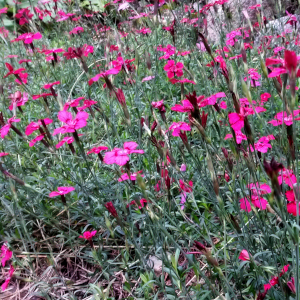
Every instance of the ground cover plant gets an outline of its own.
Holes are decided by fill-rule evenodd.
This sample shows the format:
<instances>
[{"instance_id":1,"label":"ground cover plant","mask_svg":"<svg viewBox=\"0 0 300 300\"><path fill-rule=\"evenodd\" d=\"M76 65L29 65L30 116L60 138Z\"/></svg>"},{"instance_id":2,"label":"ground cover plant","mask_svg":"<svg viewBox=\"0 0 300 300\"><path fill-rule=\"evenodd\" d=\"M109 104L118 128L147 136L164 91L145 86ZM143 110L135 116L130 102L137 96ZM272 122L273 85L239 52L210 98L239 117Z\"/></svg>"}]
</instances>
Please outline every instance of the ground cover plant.
<instances>
[{"instance_id":1,"label":"ground cover plant","mask_svg":"<svg viewBox=\"0 0 300 300\"><path fill-rule=\"evenodd\" d=\"M238 18L233 20L228 0L204 1L136 1L86 2L49 0L36 3L5 2L0 9L0 45L1 49L0 86L0 176L1 299L300 299L299 280L299 124L300 116L298 88L300 73L299 58L298 3L293 1L293 9L284 1L275 1L277 23L264 13L264 1L243 8L237 0ZM211 38L207 31L216 24L220 24L217 38Z\"/></svg>"}]
</instances>

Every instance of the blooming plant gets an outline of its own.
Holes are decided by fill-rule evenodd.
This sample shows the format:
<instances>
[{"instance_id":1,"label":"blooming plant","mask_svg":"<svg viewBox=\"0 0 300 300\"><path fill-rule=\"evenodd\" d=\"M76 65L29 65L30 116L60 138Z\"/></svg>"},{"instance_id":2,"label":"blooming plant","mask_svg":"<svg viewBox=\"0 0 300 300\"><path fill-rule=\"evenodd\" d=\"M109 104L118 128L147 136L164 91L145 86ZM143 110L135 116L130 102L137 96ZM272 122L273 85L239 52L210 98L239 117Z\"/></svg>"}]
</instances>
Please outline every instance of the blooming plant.
<instances>
[{"instance_id":1,"label":"blooming plant","mask_svg":"<svg viewBox=\"0 0 300 300\"><path fill-rule=\"evenodd\" d=\"M299 3L295 1L276 1L276 11L264 3L222 0L207 1L149 0L72 1L42 0L27 4L13 1L0 8L1 79L0 84L0 251L1 269L0 283L7 299L44 298L67 299L199 299L300 300L299 221L300 217L299 156L300 105L299 101L300 67Z\"/></svg>"}]
</instances>

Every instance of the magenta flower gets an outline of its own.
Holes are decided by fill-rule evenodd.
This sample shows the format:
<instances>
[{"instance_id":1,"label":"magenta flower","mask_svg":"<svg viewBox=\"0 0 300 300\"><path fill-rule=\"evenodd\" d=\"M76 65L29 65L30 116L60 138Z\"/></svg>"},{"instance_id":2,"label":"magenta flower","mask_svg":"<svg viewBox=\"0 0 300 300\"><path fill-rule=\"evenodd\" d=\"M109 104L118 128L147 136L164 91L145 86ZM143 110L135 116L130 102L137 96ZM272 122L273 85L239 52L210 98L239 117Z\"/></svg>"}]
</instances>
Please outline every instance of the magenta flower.
<instances>
[{"instance_id":1,"label":"magenta flower","mask_svg":"<svg viewBox=\"0 0 300 300\"><path fill-rule=\"evenodd\" d=\"M3 152L1 152L0 154L0 158L1 157L9 155L9 153Z\"/></svg>"},{"instance_id":2,"label":"magenta flower","mask_svg":"<svg viewBox=\"0 0 300 300\"><path fill-rule=\"evenodd\" d=\"M262 195L271 193L272 191L270 186L264 183L261 183L257 182L255 183L251 183L248 185L247 186L251 192L252 195L255 196L260 196Z\"/></svg>"},{"instance_id":3,"label":"magenta flower","mask_svg":"<svg viewBox=\"0 0 300 300\"><path fill-rule=\"evenodd\" d=\"M70 133L74 132L79 129L85 127L87 124L87 120L89 116L89 114L83 111L82 112L78 112L75 118L73 119L72 115L70 112L64 111L60 111L58 114L58 119L62 122L66 124L61 127L55 129L53 133L53 135L59 134Z\"/></svg>"},{"instance_id":4,"label":"magenta flower","mask_svg":"<svg viewBox=\"0 0 300 300\"><path fill-rule=\"evenodd\" d=\"M186 165L184 164L182 164L180 168L181 173L182 172L185 172L186 170Z\"/></svg>"},{"instance_id":5,"label":"magenta flower","mask_svg":"<svg viewBox=\"0 0 300 300\"><path fill-rule=\"evenodd\" d=\"M137 33L141 33L144 34L144 35L149 33L150 34L152 32L150 28L146 28L144 27L141 29L136 31Z\"/></svg>"},{"instance_id":6,"label":"magenta flower","mask_svg":"<svg viewBox=\"0 0 300 300\"><path fill-rule=\"evenodd\" d=\"M15 119L17 118L13 117L9 119L8 118L7 124L3 126L0 130L0 135L3 140L4 138L7 134L8 134L9 130L14 122L20 122L20 119Z\"/></svg>"},{"instance_id":7,"label":"magenta flower","mask_svg":"<svg viewBox=\"0 0 300 300\"><path fill-rule=\"evenodd\" d=\"M129 160L129 154L133 153L137 153L142 154L145 152L142 150L134 150L137 148L138 144L134 142L125 142L123 148L115 148L111 151L106 153L104 158L104 162L107 164L117 164L121 166L125 165Z\"/></svg>"},{"instance_id":8,"label":"magenta flower","mask_svg":"<svg viewBox=\"0 0 300 300\"><path fill-rule=\"evenodd\" d=\"M35 100L36 100L42 97L45 98L49 96L52 96L52 93L41 93L43 94L33 95L32 94L32 99Z\"/></svg>"},{"instance_id":9,"label":"magenta flower","mask_svg":"<svg viewBox=\"0 0 300 300\"><path fill-rule=\"evenodd\" d=\"M54 197L64 195L69 193L75 190L75 188L73 187L58 187L57 190L59 191L52 191L49 195L49 197L53 198Z\"/></svg>"},{"instance_id":10,"label":"magenta flower","mask_svg":"<svg viewBox=\"0 0 300 300\"><path fill-rule=\"evenodd\" d=\"M29 146L32 147L39 141L43 140L43 139L45 136L45 134L42 134L38 136L29 142Z\"/></svg>"},{"instance_id":11,"label":"magenta flower","mask_svg":"<svg viewBox=\"0 0 300 300\"><path fill-rule=\"evenodd\" d=\"M250 200L246 197L239 200L240 204L240 209L242 210L246 210L244 211L249 212L252 210L250 202L256 207L262 210L265 210L267 206L268 202L267 200L261 197L252 195Z\"/></svg>"},{"instance_id":12,"label":"magenta flower","mask_svg":"<svg viewBox=\"0 0 300 300\"><path fill-rule=\"evenodd\" d=\"M2 266L5 267L6 262L12 258L12 254L13 254L6 245L7 244L3 244L1 248L0 254L1 262Z\"/></svg>"},{"instance_id":13,"label":"magenta flower","mask_svg":"<svg viewBox=\"0 0 300 300\"><path fill-rule=\"evenodd\" d=\"M292 292L292 293L296 294L296 290L294 277L291 277L291 281L288 281L287 284L290 289Z\"/></svg>"},{"instance_id":14,"label":"magenta flower","mask_svg":"<svg viewBox=\"0 0 300 300\"><path fill-rule=\"evenodd\" d=\"M238 131L242 129L244 126L244 120L246 115L243 110L243 108L242 108L240 113L230 113L228 114L229 122L231 126L234 131Z\"/></svg>"},{"instance_id":15,"label":"magenta flower","mask_svg":"<svg viewBox=\"0 0 300 300\"><path fill-rule=\"evenodd\" d=\"M32 62L32 60L28 59L22 59L20 60L19 60L18 64L19 62L19 64Z\"/></svg>"},{"instance_id":16,"label":"magenta flower","mask_svg":"<svg viewBox=\"0 0 300 300\"><path fill-rule=\"evenodd\" d=\"M287 169L283 168L285 169L279 171L278 182L280 186L284 181L290 188L293 188L293 186L296 182L297 184L297 179L295 175L294 175L292 170Z\"/></svg>"},{"instance_id":17,"label":"magenta flower","mask_svg":"<svg viewBox=\"0 0 300 300\"><path fill-rule=\"evenodd\" d=\"M21 26L27 23L29 23L29 21L33 16L33 15L30 11L28 7L21 9L15 14L15 18L19 19L19 25L21 25Z\"/></svg>"},{"instance_id":18,"label":"magenta flower","mask_svg":"<svg viewBox=\"0 0 300 300\"><path fill-rule=\"evenodd\" d=\"M271 96L271 94L267 93L263 93L262 95L261 93L260 100L261 100L260 103L262 104L268 101L268 100Z\"/></svg>"},{"instance_id":19,"label":"magenta flower","mask_svg":"<svg viewBox=\"0 0 300 300\"><path fill-rule=\"evenodd\" d=\"M142 173L142 171L137 171L139 172L131 173L130 175L130 179L131 181L135 181L137 179L137 175L138 173ZM120 182L127 180L129 180L129 177L127 173L125 173L117 180ZM144 175L142 174L139 175L142 177L144 177Z\"/></svg>"},{"instance_id":20,"label":"magenta flower","mask_svg":"<svg viewBox=\"0 0 300 300\"><path fill-rule=\"evenodd\" d=\"M260 138L257 143L254 144L255 150L259 151L257 152L267 153L268 149L271 149L272 147L270 143L268 142L271 140L275 140L275 137L272 135L268 135L270 136L265 136ZM254 150L252 146L250 144L250 149L252 153Z\"/></svg>"},{"instance_id":21,"label":"magenta flower","mask_svg":"<svg viewBox=\"0 0 300 300\"><path fill-rule=\"evenodd\" d=\"M285 124L285 125L289 126L293 124L293 116L295 117L296 116L300 114L300 110L294 110L293 113L293 115L292 114L288 115L287 114L284 110L284 112L280 112L275 115L274 120L269 121L268 123L272 124L274 126L278 126L283 124L284 122ZM294 118L295 122L297 120L300 120L300 118Z\"/></svg>"},{"instance_id":22,"label":"magenta flower","mask_svg":"<svg viewBox=\"0 0 300 300\"><path fill-rule=\"evenodd\" d=\"M184 122L173 122L169 128L169 130L173 130L173 131L172 135L175 136L180 136L180 132L183 131L191 131L191 129L190 125Z\"/></svg>"},{"instance_id":23,"label":"magenta flower","mask_svg":"<svg viewBox=\"0 0 300 300\"><path fill-rule=\"evenodd\" d=\"M30 44L34 41L32 40L37 40L42 39L42 37L41 33L37 32L38 33L25 33L21 35L15 39L10 42L21 41L22 41L26 44Z\"/></svg>"},{"instance_id":24,"label":"magenta flower","mask_svg":"<svg viewBox=\"0 0 300 300\"><path fill-rule=\"evenodd\" d=\"M164 101L162 98L162 100L155 102L153 102L151 103L152 107L156 108L161 112L166 112L166 111L163 101Z\"/></svg>"},{"instance_id":25,"label":"magenta flower","mask_svg":"<svg viewBox=\"0 0 300 300\"><path fill-rule=\"evenodd\" d=\"M108 147L106 146L97 146L99 147L95 147L88 151L87 154L95 153L96 154L100 153L100 151L108 150Z\"/></svg>"},{"instance_id":26,"label":"magenta flower","mask_svg":"<svg viewBox=\"0 0 300 300\"><path fill-rule=\"evenodd\" d=\"M46 84L42 87L45 89L49 89L53 88L54 85L59 85L60 83L60 81L55 81L57 82L49 83Z\"/></svg>"},{"instance_id":27,"label":"magenta flower","mask_svg":"<svg viewBox=\"0 0 300 300\"><path fill-rule=\"evenodd\" d=\"M81 234L79 237L80 238L88 240L92 240L93 237L97 234L97 230L93 230L95 231L85 231L82 236Z\"/></svg>"},{"instance_id":28,"label":"magenta flower","mask_svg":"<svg viewBox=\"0 0 300 300\"><path fill-rule=\"evenodd\" d=\"M43 121L45 125L51 124L53 121L52 119L46 118L44 119L38 120L38 122L32 122L29 124L28 125L25 130L25 134L27 135L31 135L34 131L39 130L41 126L43 126L42 120Z\"/></svg>"},{"instance_id":29,"label":"magenta flower","mask_svg":"<svg viewBox=\"0 0 300 300\"><path fill-rule=\"evenodd\" d=\"M78 108L79 111L84 110L92 106L93 105L97 104L97 101L91 100L92 99L87 99L85 100L84 101L83 106L79 107Z\"/></svg>"},{"instance_id":30,"label":"magenta flower","mask_svg":"<svg viewBox=\"0 0 300 300\"><path fill-rule=\"evenodd\" d=\"M104 146L97 146L99 147L95 147L91 149L91 150L86 153L89 154L93 153L98 154L98 156L102 163L104 160L104 159L101 153L99 152L106 150L108 150L108 147Z\"/></svg>"},{"instance_id":31,"label":"magenta flower","mask_svg":"<svg viewBox=\"0 0 300 300\"><path fill-rule=\"evenodd\" d=\"M243 250L242 250L239 256L239 259L245 261L250 261L250 256L247 250L245 249Z\"/></svg>"},{"instance_id":32,"label":"magenta flower","mask_svg":"<svg viewBox=\"0 0 300 300\"><path fill-rule=\"evenodd\" d=\"M10 110L12 110L18 107L25 105L25 104L28 100L28 93L24 92L23 93L23 97L20 91L15 92L17 93L11 94L9 98L11 99L11 105L9 107Z\"/></svg>"},{"instance_id":33,"label":"magenta flower","mask_svg":"<svg viewBox=\"0 0 300 300\"><path fill-rule=\"evenodd\" d=\"M182 103L182 105L178 104L174 104L176 105L172 107L171 108L172 111L183 112L190 112L194 111L194 107L193 106L189 100L186 99L181 101Z\"/></svg>"},{"instance_id":34,"label":"magenta flower","mask_svg":"<svg viewBox=\"0 0 300 300\"><path fill-rule=\"evenodd\" d=\"M237 144L241 144L242 142L242 140L247 140L247 138L245 134L244 134L239 130L240 131L235 131L236 141ZM233 138L233 135L231 134L227 134L224 139L225 140L232 138Z\"/></svg>"},{"instance_id":35,"label":"magenta flower","mask_svg":"<svg viewBox=\"0 0 300 300\"><path fill-rule=\"evenodd\" d=\"M5 65L9 71L8 73L3 76L3 78L5 78L12 74L16 76L20 76L20 75L23 71L27 71L26 70L25 68L20 68L15 70L9 63L5 63Z\"/></svg>"},{"instance_id":36,"label":"magenta flower","mask_svg":"<svg viewBox=\"0 0 300 300\"><path fill-rule=\"evenodd\" d=\"M155 76L146 76L148 77L144 77L141 82L149 81L155 78Z\"/></svg>"},{"instance_id":37,"label":"magenta flower","mask_svg":"<svg viewBox=\"0 0 300 300\"><path fill-rule=\"evenodd\" d=\"M74 138L73 137L69 137L68 136L64 137L57 145L56 143L56 148L58 149L64 145L65 143L70 144L74 142Z\"/></svg>"},{"instance_id":38,"label":"magenta flower","mask_svg":"<svg viewBox=\"0 0 300 300\"><path fill-rule=\"evenodd\" d=\"M46 55L49 55L54 53L58 53L65 52L65 50L61 48L56 48L52 49L46 49L41 51Z\"/></svg>"},{"instance_id":39,"label":"magenta flower","mask_svg":"<svg viewBox=\"0 0 300 300\"><path fill-rule=\"evenodd\" d=\"M83 56L88 57L88 55L94 51L94 47L92 45L84 44L83 46L79 47L69 47L67 51L63 54L68 60L73 58L77 58L81 59Z\"/></svg>"},{"instance_id":40,"label":"magenta flower","mask_svg":"<svg viewBox=\"0 0 300 300\"><path fill-rule=\"evenodd\" d=\"M9 8L5 7L1 9L0 10L0 16L2 14L6 14L8 9Z\"/></svg>"},{"instance_id":41,"label":"magenta flower","mask_svg":"<svg viewBox=\"0 0 300 300\"><path fill-rule=\"evenodd\" d=\"M182 70L184 66L182 62L177 62L176 65L174 60L169 60L165 66L164 65L164 69L167 73L168 78L172 79L175 75L179 77L183 76L183 72Z\"/></svg>"},{"instance_id":42,"label":"magenta flower","mask_svg":"<svg viewBox=\"0 0 300 300\"><path fill-rule=\"evenodd\" d=\"M70 35L73 34L77 34L81 32L85 32L84 31L82 27L76 27L72 29L69 33Z\"/></svg>"},{"instance_id":43,"label":"magenta flower","mask_svg":"<svg viewBox=\"0 0 300 300\"><path fill-rule=\"evenodd\" d=\"M63 110L65 110L65 111L69 109L69 107L76 107L81 103L79 102L85 98L83 97L79 97L75 99L72 99L64 104Z\"/></svg>"},{"instance_id":44,"label":"magenta flower","mask_svg":"<svg viewBox=\"0 0 300 300\"><path fill-rule=\"evenodd\" d=\"M284 59L276 58L267 58L266 61L266 66L275 65L279 65L279 67L278 68L274 68L270 74L267 76L271 78L276 77L282 74L288 73L290 74L294 72L296 76L296 72L298 63L298 58L295 52L287 50L285 50L284 55ZM297 74L297 78L298 76L300 74Z\"/></svg>"},{"instance_id":45,"label":"magenta flower","mask_svg":"<svg viewBox=\"0 0 300 300\"><path fill-rule=\"evenodd\" d=\"M2 291L5 291L6 290L11 279L14 272L14 268L13 265L10 265L10 269L8 273L8 276L3 284L1 285Z\"/></svg>"},{"instance_id":46,"label":"magenta flower","mask_svg":"<svg viewBox=\"0 0 300 300\"><path fill-rule=\"evenodd\" d=\"M180 187L181 190L187 193L191 193L193 188L193 182L191 181L188 182L188 184L184 182L184 181L180 179L179 181Z\"/></svg>"}]
</instances>

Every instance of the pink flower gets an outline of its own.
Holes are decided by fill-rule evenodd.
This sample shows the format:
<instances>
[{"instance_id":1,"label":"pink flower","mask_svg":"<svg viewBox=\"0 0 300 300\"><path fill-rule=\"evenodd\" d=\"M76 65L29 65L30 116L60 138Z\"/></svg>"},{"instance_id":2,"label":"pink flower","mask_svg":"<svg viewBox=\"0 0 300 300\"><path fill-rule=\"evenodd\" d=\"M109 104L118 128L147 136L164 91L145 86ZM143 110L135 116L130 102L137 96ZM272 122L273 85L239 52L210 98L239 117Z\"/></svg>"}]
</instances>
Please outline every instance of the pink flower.
<instances>
[{"instance_id":1,"label":"pink flower","mask_svg":"<svg viewBox=\"0 0 300 300\"><path fill-rule=\"evenodd\" d=\"M161 112L166 112L166 111L163 101L164 101L162 98L162 100L155 102L153 102L151 103L152 107L156 108Z\"/></svg>"},{"instance_id":2,"label":"pink flower","mask_svg":"<svg viewBox=\"0 0 300 300\"><path fill-rule=\"evenodd\" d=\"M76 27L72 29L69 33L70 35L73 34L77 34L81 32L85 32L84 31L82 27Z\"/></svg>"},{"instance_id":3,"label":"pink flower","mask_svg":"<svg viewBox=\"0 0 300 300\"><path fill-rule=\"evenodd\" d=\"M94 49L94 47L90 45L86 44L85 44L81 47L76 47L78 48L73 47L69 47L67 51L63 54L68 60L73 58L77 58L81 59L82 57L83 56L88 57L89 53L93 53Z\"/></svg>"},{"instance_id":4,"label":"pink flower","mask_svg":"<svg viewBox=\"0 0 300 300\"><path fill-rule=\"evenodd\" d=\"M92 240L93 237L97 234L97 230L93 230L95 231L86 231L82 234L84 235L80 235L79 238L82 238L88 240Z\"/></svg>"},{"instance_id":5,"label":"pink flower","mask_svg":"<svg viewBox=\"0 0 300 300\"><path fill-rule=\"evenodd\" d=\"M255 9L261 7L261 4L255 4L257 5L250 6L249 9Z\"/></svg>"},{"instance_id":6,"label":"pink flower","mask_svg":"<svg viewBox=\"0 0 300 300\"><path fill-rule=\"evenodd\" d=\"M27 23L29 23L29 21L33 16L33 14L31 14L29 8L27 7L22 9L21 9L15 14L15 18L19 19L19 25L21 25L21 26Z\"/></svg>"},{"instance_id":7,"label":"pink flower","mask_svg":"<svg viewBox=\"0 0 300 300\"><path fill-rule=\"evenodd\" d=\"M165 66L164 65L164 69L167 73L168 78L172 79L175 75L179 77L183 76L183 72L182 70L184 66L183 63L179 62L176 63L176 65L174 60L169 60Z\"/></svg>"},{"instance_id":8,"label":"pink flower","mask_svg":"<svg viewBox=\"0 0 300 300\"><path fill-rule=\"evenodd\" d=\"M1 157L9 155L9 153L1 152L0 154L0 158Z\"/></svg>"},{"instance_id":9,"label":"pink flower","mask_svg":"<svg viewBox=\"0 0 300 300\"><path fill-rule=\"evenodd\" d=\"M253 195L251 198L251 203L256 207L262 210L265 210L267 206L268 203L267 200L261 197L255 196ZM249 212L252 210L250 202L248 198L246 197L239 200L240 204L240 209L242 210L246 210L244 211Z\"/></svg>"},{"instance_id":10,"label":"pink flower","mask_svg":"<svg viewBox=\"0 0 300 300\"><path fill-rule=\"evenodd\" d=\"M144 78L143 78L141 82L149 81L155 78L155 76L148 76Z\"/></svg>"},{"instance_id":11,"label":"pink flower","mask_svg":"<svg viewBox=\"0 0 300 300\"><path fill-rule=\"evenodd\" d=\"M276 138L272 135L268 135L270 136L265 136L260 138L257 143L254 144L256 150L263 153L267 153L268 149L271 149L272 147L270 143L269 142L270 140L274 140ZM250 144L250 149L252 153L254 150L252 146Z\"/></svg>"},{"instance_id":12,"label":"pink flower","mask_svg":"<svg viewBox=\"0 0 300 300\"><path fill-rule=\"evenodd\" d=\"M242 140L247 140L247 138L245 134L244 134L239 130L240 131L235 131L236 141L237 144L241 144ZM227 134L224 139L225 140L232 138L233 138L233 135L231 134Z\"/></svg>"},{"instance_id":13,"label":"pink flower","mask_svg":"<svg viewBox=\"0 0 300 300\"><path fill-rule=\"evenodd\" d=\"M292 74L290 73L295 73L297 68L298 63L298 59L296 53L293 51L285 50L284 55L284 61L283 59L271 58L267 58L266 61L266 66L275 65L273 64L277 64L281 65L277 68L274 68L270 74L269 73L268 77L276 77L282 74L287 73Z\"/></svg>"},{"instance_id":14,"label":"pink flower","mask_svg":"<svg viewBox=\"0 0 300 300\"><path fill-rule=\"evenodd\" d=\"M220 108L225 109L227 109L227 105L225 101L222 101L220 104Z\"/></svg>"},{"instance_id":15,"label":"pink flower","mask_svg":"<svg viewBox=\"0 0 300 300\"><path fill-rule=\"evenodd\" d=\"M294 277L291 277L291 281L288 281L287 284L290 289L292 292L292 293L296 294L296 290Z\"/></svg>"},{"instance_id":16,"label":"pink flower","mask_svg":"<svg viewBox=\"0 0 300 300\"><path fill-rule=\"evenodd\" d=\"M23 97L20 91L15 92L17 93L11 94L9 98L11 99L11 105L9 107L10 110L12 110L16 108L17 107L25 105L25 104L28 100L28 93L24 92L23 93Z\"/></svg>"},{"instance_id":17,"label":"pink flower","mask_svg":"<svg viewBox=\"0 0 300 300\"><path fill-rule=\"evenodd\" d=\"M59 85L60 83L60 81L55 81L57 82L49 83L46 84L42 87L45 89L50 89L55 85Z\"/></svg>"},{"instance_id":18,"label":"pink flower","mask_svg":"<svg viewBox=\"0 0 300 300\"><path fill-rule=\"evenodd\" d=\"M187 193L191 193L193 188L193 182L191 181L190 180L188 184L187 184L182 180L181 179L179 180L180 188L181 190Z\"/></svg>"},{"instance_id":19,"label":"pink flower","mask_svg":"<svg viewBox=\"0 0 300 300\"><path fill-rule=\"evenodd\" d=\"M7 134L8 134L9 130L14 122L20 122L20 119L15 119L17 118L13 117L9 119L8 118L7 124L3 126L0 130L0 135L3 140L4 138Z\"/></svg>"},{"instance_id":20,"label":"pink flower","mask_svg":"<svg viewBox=\"0 0 300 300\"><path fill-rule=\"evenodd\" d=\"M8 276L3 284L1 285L2 291L5 291L6 290L11 279L14 272L14 268L13 265L10 265L10 269L8 273Z\"/></svg>"},{"instance_id":21,"label":"pink flower","mask_svg":"<svg viewBox=\"0 0 300 300\"><path fill-rule=\"evenodd\" d=\"M88 99L84 100L83 106L79 107L78 108L79 111L82 110L86 109L92 106L93 105L97 104L97 101L91 100L92 99Z\"/></svg>"},{"instance_id":22,"label":"pink flower","mask_svg":"<svg viewBox=\"0 0 300 300\"><path fill-rule=\"evenodd\" d=\"M240 130L244 127L244 123L245 115L241 110L241 113L230 113L228 114L229 122L231 126L234 131L238 131Z\"/></svg>"},{"instance_id":23,"label":"pink flower","mask_svg":"<svg viewBox=\"0 0 300 300\"><path fill-rule=\"evenodd\" d=\"M144 34L144 35L149 33L150 34L152 32L150 28L146 28L144 27L141 29L136 31L137 33L141 33Z\"/></svg>"},{"instance_id":24,"label":"pink flower","mask_svg":"<svg viewBox=\"0 0 300 300\"><path fill-rule=\"evenodd\" d=\"M274 126L278 126L283 124L284 122L285 124L285 125L289 126L293 124L293 116L295 117L296 116L300 114L300 110L294 110L293 113L293 115L292 114L288 115L287 114L284 110L284 112L280 112L275 115L274 120L269 121L268 123L272 124ZM300 118L294 118L295 122L297 120L300 120Z\"/></svg>"},{"instance_id":25,"label":"pink flower","mask_svg":"<svg viewBox=\"0 0 300 300\"><path fill-rule=\"evenodd\" d=\"M54 197L64 195L69 193L75 190L75 188L73 187L58 187L57 190L59 191L52 191L49 195L49 197L52 197L50 198Z\"/></svg>"},{"instance_id":26,"label":"pink flower","mask_svg":"<svg viewBox=\"0 0 300 300\"><path fill-rule=\"evenodd\" d=\"M21 41L21 40L26 44L30 44L34 41L32 40L37 40L42 39L42 37L41 33L37 32L38 33L25 33L21 35L15 39L10 42Z\"/></svg>"},{"instance_id":27,"label":"pink flower","mask_svg":"<svg viewBox=\"0 0 300 300\"><path fill-rule=\"evenodd\" d=\"M264 183L261 183L257 182L255 183L251 183L246 187L250 189L252 195L255 196L260 196L262 195L271 193L271 191L272 191L270 186Z\"/></svg>"},{"instance_id":28,"label":"pink flower","mask_svg":"<svg viewBox=\"0 0 300 300\"><path fill-rule=\"evenodd\" d=\"M125 142L123 146L125 148L115 148L111 151L106 153L104 157L104 163L109 164L117 164L121 166L125 165L129 160L129 154L133 153L137 153L142 154L145 152L142 150L135 150L138 145L137 143L133 142Z\"/></svg>"},{"instance_id":29,"label":"pink flower","mask_svg":"<svg viewBox=\"0 0 300 300\"><path fill-rule=\"evenodd\" d=\"M260 95L261 102L262 104L268 101L268 99L272 96L268 93L264 93Z\"/></svg>"},{"instance_id":30,"label":"pink flower","mask_svg":"<svg viewBox=\"0 0 300 300\"><path fill-rule=\"evenodd\" d=\"M0 10L0 16L2 14L6 14L8 9L9 8L5 7L1 9Z\"/></svg>"},{"instance_id":31,"label":"pink flower","mask_svg":"<svg viewBox=\"0 0 300 300\"><path fill-rule=\"evenodd\" d=\"M117 180L120 182L122 182L126 180L129 180L129 177L127 173L125 173ZM142 173L142 171L139 171L135 173L131 173L130 176L130 180L133 181L137 179L137 175L138 173ZM142 177L144 177L144 175L142 174L139 175Z\"/></svg>"},{"instance_id":32,"label":"pink flower","mask_svg":"<svg viewBox=\"0 0 300 300\"><path fill-rule=\"evenodd\" d=\"M108 150L108 147L106 146L97 146L99 147L95 147L88 151L87 154L95 153L96 154L100 153L100 151Z\"/></svg>"},{"instance_id":33,"label":"pink flower","mask_svg":"<svg viewBox=\"0 0 300 300\"><path fill-rule=\"evenodd\" d=\"M55 129L53 133L53 135L59 134L60 133L64 134L65 133L70 133L74 132L79 129L85 127L87 124L87 120L89 116L89 114L83 111L77 113L76 117L73 119L72 115L70 112L64 111L60 111L58 114L58 119L62 122L66 124L61 127Z\"/></svg>"},{"instance_id":34,"label":"pink flower","mask_svg":"<svg viewBox=\"0 0 300 300\"><path fill-rule=\"evenodd\" d=\"M271 289L273 285L274 287L277 283L278 285L279 280L278 282L278 277L276 276L274 277L270 280L268 284L264 284L264 290L267 291Z\"/></svg>"},{"instance_id":35,"label":"pink flower","mask_svg":"<svg viewBox=\"0 0 300 300\"><path fill-rule=\"evenodd\" d=\"M14 68L9 63L5 63L6 68L10 71L2 77L5 78L12 74L16 76L20 76L21 73L26 70L25 68L21 68L14 70Z\"/></svg>"},{"instance_id":36,"label":"pink flower","mask_svg":"<svg viewBox=\"0 0 300 300\"><path fill-rule=\"evenodd\" d=\"M42 97L45 98L49 96L52 96L52 93L41 93L43 94L33 95L32 96L33 101L34 100L38 99Z\"/></svg>"},{"instance_id":37,"label":"pink flower","mask_svg":"<svg viewBox=\"0 0 300 300\"><path fill-rule=\"evenodd\" d=\"M180 168L181 173L182 172L185 172L186 170L186 165L184 164L182 164Z\"/></svg>"},{"instance_id":38,"label":"pink flower","mask_svg":"<svg viewBox=\"0 0 300 300\"><path fill-rule=\"evenodd\" d=\"M191 129L190 125L184 122L173 122L169 128L169 130L173 130L173 131L172 135L175 136L180 136L180 132L183 131L191 131Z\"/></svg>"},{"instance_id":39,"label":"pink flower","mask_svg":"<svg viewBox=\"0 0 300 300\"><path fill-rule=\"evenodd\" d=\"M283 181L291 188L293 188L293 186L297 181L297 179L295 175L294 175L292 170L286 169L282 169L284 170L280 170L278 178L278 182L280 186L283 182Z\"/></svg>"},{"instance_id":40,"label":"pink flower","mask_svg":"<svg viewBox=\"0 0 300 300\"><path fill-rule=\"evenodd\" d=\"M287 200L290 203L287 203L287 209L288 213L293 214L295 216L297 216L297 204L295 196L293 190L290 190L285 193ZM298 203L298 216L300 212L300 203Z\"/></svg>"},{"instance_id":41,"label":"pink flower","mask_svg":"<svg viewBox=\"0 0 300 300\"><path fill-rule=\"evenodd\" d=\"M5 267L6 262L12 258L12 254L13 254L6 245L7 244L3 244L1 248L0 254L1 262L2 266Z\"/></svg>"},{"instance_id":42,"label":"pink flower","mask_svg":"<svg viewBox=\"0 0 300 300\"><path fill-rule=\"evenodd\" d=\"M22 59L17 63L21 64L25 62L25 63L32 62L32 60L28 59Z\"/></svg>"},{"instance_id":43,"label":"pink flower","mask_svg":"<svg viewBox=\"0 0 300 300\"><path fill-rule=\"evenodd\" d=\"M264 285L264 290L267 291L273 286L274 286L279 283L278 276L274 276L269 282L269 283ZM289 267L289 265L285 265L281 271L281 273L279 274L279 278L280 277L288 271Z\"/></svg>"},{"instance_id":44,"label":"pink flower","mask_svg":"<svg viewBox=\"0 0 300 300\"><path fill-rule=\"evenodd\" d=\"M53 121L53 120L46 118L45 119L39 120L37 121L39 122L32 122L29 124L28 125L25 130L25 134L28 135L32 134L34 131L39 130L40 127L43 126L43 121L45 125L51 124Z\"/></svg>"},{"instance_id":45,"label":"pink flower","mask_svg":"<svg viewBox=\"0 0 300 300\"><path fill-rule=\"evenodd\" d=\"M76 107L81 103L79 102L85 98L83 97L78 97L78 98L70 100L64 104L63 110L65 110L65 111L69 109L69 107Z\"/></svg>"},{"instance_id":46,"label":"pink flower","mask_svg":"<svg viewBox=\"0 0 300 300\"><path fill-rule=\"evenodd\" d=\"M42 134L38 136L29 142L29 146L32 147L39 141L41 141L45 136L45 134Z\"/></svg>"},{"instance_id":47,"label":"pink flower","mask_svg":"<svg viewBox=\"0 0 300 300\"><path fill-rule=\"evenodd\" d=\"M245 261L250 261L250 256L247 250L245 249L243 250L242 250L239 256L239 259Z\"/></svg>"},{"instance_id":48,"label":"pink flower","mask_svg":"<svg viewBox=\"0 0 300 300\"><path fill-rule=\"evenodd\" d=\"M178 104L174 104L176 105L172 107L171 108L172 111L183 112L189 112L194 111L194 107L193 106L189 100L186 99L181 101L183 105Z\"/></svg>"},{"instance_id":49,"label":"pink flower","mask_svg":"<svg viewBox=\"0 0 300 300\"><path fill-rule=\"evenodd\" d=\"M184 51L180 52L178 51L177 55L180 56L185 56L191 53L191 51Z\"/></svg>"},{"instance_id":50,"label":"pink flower","mask_svg":"<svg viewBox=\"0 0 300 300\"><path fill-rule=\"evenodd\" d=\"M57 145L56 143L56 147L57 149L63 146L65 143L70 144L74 142L74 138L73 137L69 137L68 136L64 137Z\"/></svg>"},{"instance_id":51,"label":"pink flower","mask_svg":"<svg viewBox=\"0 0 300 300\"><path fill-rule=\"evenodd\" d=\"M145 207L148 201L144 198L140 199L139 201L141 205L137 207L140 209L144 207L144 205ZM137 203L138 201L133 200L128 204L126 206L127 208L132 205L137 205Z\"/></svg>"}]
</instances>

